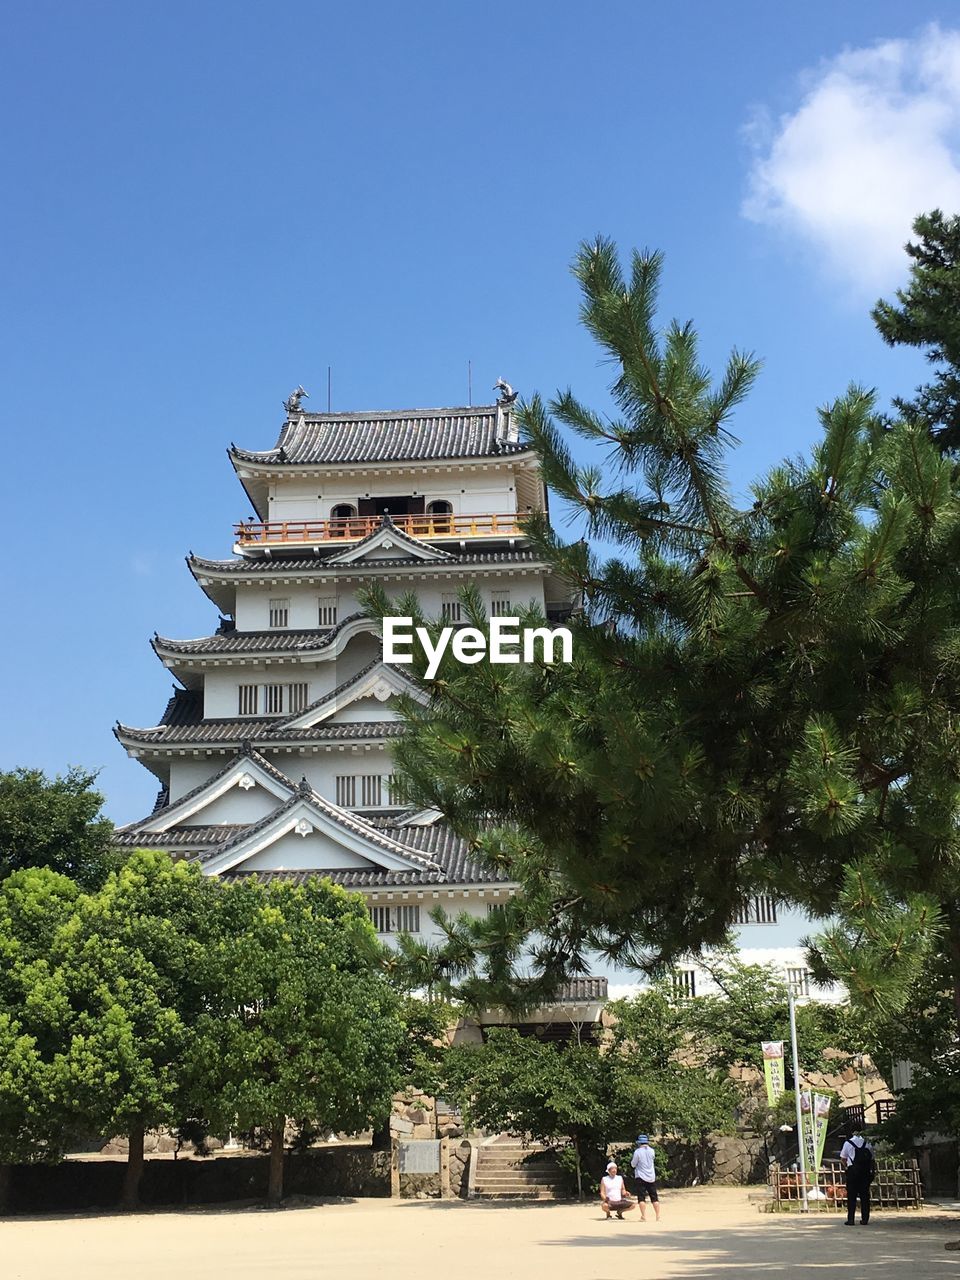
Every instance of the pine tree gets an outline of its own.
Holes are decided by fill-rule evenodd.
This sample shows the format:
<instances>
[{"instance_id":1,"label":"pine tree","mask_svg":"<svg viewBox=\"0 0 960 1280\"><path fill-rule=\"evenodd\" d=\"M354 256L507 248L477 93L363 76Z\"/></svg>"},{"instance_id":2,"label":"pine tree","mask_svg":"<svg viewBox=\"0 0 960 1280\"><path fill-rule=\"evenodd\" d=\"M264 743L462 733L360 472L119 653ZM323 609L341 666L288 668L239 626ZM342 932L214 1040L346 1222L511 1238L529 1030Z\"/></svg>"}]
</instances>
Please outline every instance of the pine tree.
<instances>
[{"instance_id":1,"label":"pine tree","mask_svg":"<svg viewBox=\"0 0 960 1280\"><path fill-rule=\"evenodd\" d=\"M403 704L411 731L396 751L412 800L439 807L487 860L521 883L505 973L523 953L516 934L535 938L534 968L547 978L588 969L593 951L655 973L681 956L720 943L745 901L762 892L824 918L850 897L851 875L884 888L884 928L908 921L895 947L899 961L921 967L943 928L960 1017L960 842L956 820L960 806L960 509L956 478L922 424L880 421L870 395L854 386L820 413L821 437L808 458L787 461L756 481L749 504L738 503L725 476L730 416L758 374L758 362L735 351L716 383L700 363L692 324L656 324L660 256L635 253L625 274L611 241L583 245L573 265L583 293L582 318L615 369L610 413L591 409L568 391L522 404L519 417L551 487L580 517L587 538L618 547L605 561L583 540L563 543L541 519L528 525L534 545L582 593L583 614L575 623L575 659L570 665L461 666L448 656L428 686L429 704ZM416 602L369 594L373 612L418 615ZM847 981L891 1000L890 986L852 979L858 956L848 949ZM571 433L606 458L583 466L570 446ZM890 948L879 935L861 956L874 965ZM476 595L463 596L470 621L484 623ZM487 964L498 948L486 939Z\"/></svg>"},{"instance_id":2,"label":"pine tree","mask_svg":"<svg viewBox=\"0 0 960 1280\"><path fill-rule=\"evenodd\" d=\"M897 306L880 299L872 314L882 338L891 346L908 345L924 351L926 358L937 370L931 382L918 386L914 400L899 399L894 403L906 418L928 427L941 450L954 452L960 445L960 217L947 217L938 209L917 218L912 229L918 240L905 246L911 260L911 281L906 289L896 291Z\"/></svg>"}]
</instances>

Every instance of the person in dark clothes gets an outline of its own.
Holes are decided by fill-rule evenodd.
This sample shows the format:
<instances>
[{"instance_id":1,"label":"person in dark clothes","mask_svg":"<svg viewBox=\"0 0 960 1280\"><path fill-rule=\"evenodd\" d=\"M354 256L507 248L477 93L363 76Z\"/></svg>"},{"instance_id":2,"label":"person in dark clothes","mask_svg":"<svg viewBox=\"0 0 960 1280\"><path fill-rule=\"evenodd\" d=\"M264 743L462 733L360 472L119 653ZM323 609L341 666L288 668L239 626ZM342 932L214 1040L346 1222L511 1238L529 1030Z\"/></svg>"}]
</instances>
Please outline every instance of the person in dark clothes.
<instances>
[{"instance_id":1,"label":"person in dark clothes","mask_svg":"<svg viewBox=\"0 0 960 1280\"><path fill-rule=\"evenodd\" d=\"M845 1177L847 1193L847 1216L846 1225L854 1225L857 1200L860 1199L861 1225L868 1225L870 1220L870 1186L874 1178L875 1168L875 1160L872 1148L860 1132L854 1131L848 1137L841 1150L841 1159L845 1165Z\"/></svg>"}]
</instances>

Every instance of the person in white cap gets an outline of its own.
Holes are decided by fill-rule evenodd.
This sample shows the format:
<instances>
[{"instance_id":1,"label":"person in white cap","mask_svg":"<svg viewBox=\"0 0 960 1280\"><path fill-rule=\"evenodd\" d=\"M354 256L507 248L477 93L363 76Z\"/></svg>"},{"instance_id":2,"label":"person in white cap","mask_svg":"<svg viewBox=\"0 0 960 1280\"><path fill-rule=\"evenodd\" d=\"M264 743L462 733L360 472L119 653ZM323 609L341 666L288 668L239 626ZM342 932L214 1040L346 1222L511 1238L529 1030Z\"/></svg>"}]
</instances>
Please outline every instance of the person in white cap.
<instances>
[{"instance_id":1,"label":"person in white cap","mask_svg":"<svg viewBox=\"0 0 960 1280\"><path fill-rule=\"evenodd\" d=\"M656 1220L660 1221L660 1205L656 1180L654 1148L649 1144L648 1135L642 1134L637 1137L637 1144L631 1160L631 1166L634 1170L636 1196L639 1204L642 1220L646 1220L646 1198L648 1194L655 1213Z\"/></svg>"},{"instance_id":2,"label":"person in white cap","mask_svg":"<svg viewBox=\"0 0 960 1280\"><path fill-rule=\"evenodd\" d=\"M623 1213L635 1208L635 1202L626 1191L623 1178L618 1172L616 1161L611 1160L606 1166L606 1175L601 1179L600 1190L601 1205L607 1220L611 1219L613 1212L618 1219L622 1219Z\"/></svg>"}]
</instances>

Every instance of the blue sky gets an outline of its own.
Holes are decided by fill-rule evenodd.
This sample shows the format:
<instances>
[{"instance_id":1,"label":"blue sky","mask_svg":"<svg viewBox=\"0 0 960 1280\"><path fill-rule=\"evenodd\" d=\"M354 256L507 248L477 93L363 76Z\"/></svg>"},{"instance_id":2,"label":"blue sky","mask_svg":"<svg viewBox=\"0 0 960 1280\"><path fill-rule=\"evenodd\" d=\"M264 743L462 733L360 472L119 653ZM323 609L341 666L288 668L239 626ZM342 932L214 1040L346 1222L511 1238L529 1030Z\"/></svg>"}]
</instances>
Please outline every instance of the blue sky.
<instances>
[{"instance_id":1,"label":"blue sky","mask_svg":"<svg viewBox=\"0 0 960 1280\"><path fill-rule=\"evenodd\" d=\"M171 685L146 643L154 629L174 637L209 633L217 616L185 570L185 553L228 554L231 524L249 512L223 451L231 441L256 449L273 445L285 394L302 381L322 409L330 364L335 409L464 403L469 358L478 403L501 374L525 394L568 385L602 408L608 374L577 324L577 293L566 268L579 241L599 233L666 252L664 315L694 318L714 367L734 344L764 357L762 382L734 424L743 444L731 467L738 483L816 438L816 408L855 379L889 395L912 388L923 371L913 354L886 350L868 319L872 300L901 283L910 215L938 203L960 211L958 48L951 5L837 4L458 3L60 3L6 1L0 55L2 309L0 313L0 414L5 444L0 482L7 533L0 766L98 767L112 817L125 822L148 810L156 785L113 741L111 723L155 724Z\"/></svg>"}]
</instances>

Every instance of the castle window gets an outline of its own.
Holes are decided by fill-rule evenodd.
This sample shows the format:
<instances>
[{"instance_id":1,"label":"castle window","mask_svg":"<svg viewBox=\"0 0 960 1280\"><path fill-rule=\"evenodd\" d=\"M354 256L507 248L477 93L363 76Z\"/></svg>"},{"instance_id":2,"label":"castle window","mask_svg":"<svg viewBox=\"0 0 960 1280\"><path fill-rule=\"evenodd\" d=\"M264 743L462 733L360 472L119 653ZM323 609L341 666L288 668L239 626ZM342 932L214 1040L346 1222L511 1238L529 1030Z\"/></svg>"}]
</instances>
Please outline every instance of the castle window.
<instances>
[{"instance_id":1,"label":"castle window","mask_svg":"<svg viewBox=\"0 0 960 1280\"><path fill-rule=\"evenodd\" d=\"M675 969L671 975L672 989L674 997L678 999L694 998L696 994L696 970L692 968Z\"/></svg>"},{"instance_id":2,"label":"castle window","mask_svg":"<svg viewBox=\"0 0 960 1280\"><path fill-rule=\"evenodd\" d=\"M254 715L258 713L259 685L239 685L239 701L238 712L240 716Z\"/></svg>"},{"instance_id":3,"label":"castle window","mask_svg":"<svg viewBox=\"0 0 960 1280\"><path fill-rule=\"evenodd\" d=\"M238 712L240 716L257 715L262 705L264 714L271 715L299 712L306 707L308 699L308 682L296 682L286 684L242 685L238 686Z\"/></svg>"},{"instance_id":4,"label":"castle window","mask_svg":"<svg viewBox=\"0 0 960 1280\"><path fill-rule=\"evenodd\" d=\"M338 613L336 596L329 596L318 598L318 626L323 627L335 626L337 623L337 615Z\"/></svg>"},{"instance_id":5,"label":"castle window","mask_svg":"<svg viewBox=\"0 0 960 1280\"><path fill-rule=\"evenodd\" d=\"M308 699L308 684L305 682L297 682L286 686L288 693L287 711L292 714L302 711L306 707Z\"/></svg>"},{"instance_id":6,"label":"castle window","mask_svg":"<svg viewBox=\"0 0 960 1280\"><path fill-rule=\"evenodd\" d=\"M402 933L420 933L420 909L418 905L387 906L374 905L370 907L370 913L376 932L380 934Z\"/></svg>"},{"instance_id":7,"label":"castle window","mask_svg":"<svg viewBox=\"0 0 960 1280\"><path fill-rule=\"evenodd\" d=\"M269 604L269 626L272 628L283 628L289 625L290 599L270 599Z\"/></svg>"},{"instance_id":8,"label":"castle window","mask_svg":"<svg viewBox=\"0 0 960 1280\"><path fill-rule=\"evenodd\" d=\"M462 615L462 606L459 597L456 593L443 593L441 600L441 615L444 621L455 623L460 623Z\"/></svg>"},{"instance_id":9,"label":"castle window","mask_svg":"<svg viewBox=\"0 0 960 1280\"><path fill-rule=\"evenodd\" d=\"M342 807L354 807L356 803L356 777L352 775L341 775L336 777L336 803Z\"/></svg>"},{"instance_id":10,"label":"castle window","mask_svg":"<svg viewBox=\"0 0 960 1280\"><path fill-rule=\"evenodd\" d=\"M492 591L490 615L493 617L502 616L510 616L511 610L510 592L507 590Z\"/></svg>"},{"instance_id":11,"label":"castle window","mask_svg":"<svg viewBox=\"0 0 960 1280\"><path fill-rule=\"evenodd\" d=\"M333 506L331 510L331 520L351 520L357 516L357 508L353 504L345 503L341 503Z\"/></svg>"},{"instance_id":12,"label":"castle window","mask_svg":"<svg viewBox=\"0 0 960 1280\"><path fill-rule=\"evenodd\" d=\"M772 924L777 923L777 905L774 899L766 895L759 895L749 900L738 909L732 922L735 925L762 924Z\"/></svg>"},{"instance_id":13,"label":"castle window","mask_svg":"<svg viewBox=\"0 0 960 1280\"><path fill-rule=\"evenodd\" d=\"M347 808L355 807L370 808L396 807L402 803L399 797L399 791L395 775L364 774L360 775L341 775L336 777L336 803Z\"/></svg>"},{"instance_id":14,"label":"castle window","mask_svg":"<svg viewBox=\"0 0 960 1280\"><path fill-rule=\"evenodd\" d=\"M427 505L426 513L429 518L429 531L443 533L452 531L452 518L453 510L451 502L444 500L434 500Z\"/></svg>"},{"instance_id":15,"label":"castle window","mask_svg":"<svg viewBox=\"0 0 960 1280\"><path fill-rule=\"evenodd\" d=\"M795 997L809 997L812 974L809 969L802 967L788 967L786 971L787 984L791 989Z\"/></svg>"}]
</instances>

